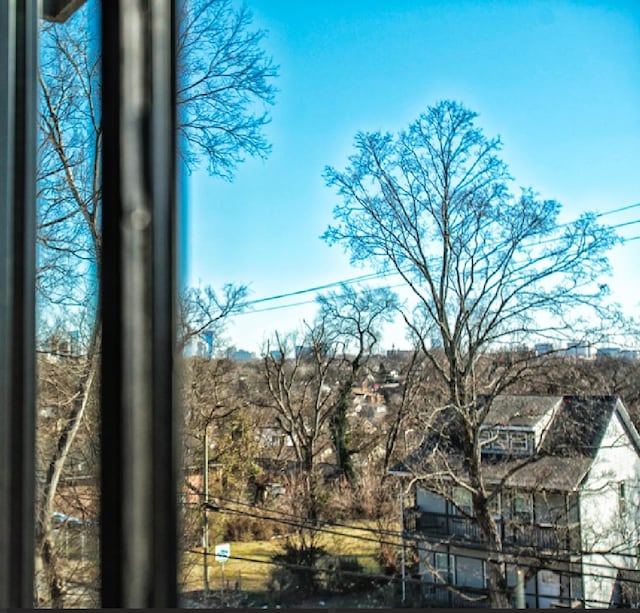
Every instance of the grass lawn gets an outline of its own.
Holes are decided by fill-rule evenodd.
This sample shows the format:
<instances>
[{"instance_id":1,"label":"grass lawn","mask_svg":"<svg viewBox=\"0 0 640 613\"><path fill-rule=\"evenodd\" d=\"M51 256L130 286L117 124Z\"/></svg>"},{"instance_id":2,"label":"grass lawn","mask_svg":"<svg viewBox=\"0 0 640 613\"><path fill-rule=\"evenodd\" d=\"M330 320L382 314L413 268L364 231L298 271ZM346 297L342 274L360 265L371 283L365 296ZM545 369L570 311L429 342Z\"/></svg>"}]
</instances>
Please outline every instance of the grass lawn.
<instances>
[{"instance_id":1,"label":"grass lawn","mask_svg":"<svg viewBox=\"0 0 640 613\"><path fill-rule=\"evenodd\" d=\"M253 592L258 591L266 591L269 574L272 567L271 559L273 555L282 551L280 539L273 539L266 541L230 542L230 559L223 564L218 563L212 555L208 556L209 564L209 579L211 589L221 589L223 571L225 582L232 588L238 582L241 590ZM203 554L187 553L183 560L182 591L203 590ZM212 551L215 544L211 544Z\"/></svg>"},{"instance_id":2,"label":"grass lawn","mask_svg":"<svg viewBox=\"0 0 640 613\"><path fill-rule=\"evenodd\" d=\"M211 590L219 590L222 583L222 569L226 585L233 589L237 582L242 591L251 593L266 592L270 574L274 566L270 563L272 555L283 552L284 538L275 538L265 541L256 540L252 541L230 543L230 558L223 566L215 560L213 555L209 556L209 580ZM320 538L319 545L325 548L330 554L338 556L356 556L365 572L376 574L380 572L378 563L375 558L379 550L375 533L370 531L376 525L372 522L359 522L348 527L326 527ZM188 553L183 557L181 591L186 592L203 589L203 555L199 553ZM216 543L211 543L212 551Z\"/></svg>"}]
</instances>

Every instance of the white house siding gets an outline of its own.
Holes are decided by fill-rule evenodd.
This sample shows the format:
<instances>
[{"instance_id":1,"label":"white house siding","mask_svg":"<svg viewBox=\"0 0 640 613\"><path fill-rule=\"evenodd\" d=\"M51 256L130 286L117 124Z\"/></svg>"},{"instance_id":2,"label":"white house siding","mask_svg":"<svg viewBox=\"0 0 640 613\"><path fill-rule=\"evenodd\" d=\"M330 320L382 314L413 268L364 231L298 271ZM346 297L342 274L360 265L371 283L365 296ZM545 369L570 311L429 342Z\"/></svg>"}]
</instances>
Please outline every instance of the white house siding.
<instances>
[{"instance_id":1,"label":"white house siding","mask_svg":"<svg viewBox=\"0 0 640 613\"><path fill-rule=\"evenodd\" d=\"M584 552L596 552L583 555L583 565L585 605L589 607L602 607L610 603L618 568L624 567L633 568L635 560L618 554L635 554L638 542L637 517L639 494L640 459L630 440L618 415L614 412L608 424L600 446L580 495L581 546ZM624 507L620 506L621 483L624 487L625 500Z\"/></svg>"},{"instance_id":2,"label":"white house siding","mask_svg":"<svg viewBox=\"0 0 640 613\"><path fill-rule=\"evenodd\" d=\"M547 432L548 428L558 409L562 403L562 398L560 397L553 405L537 422L533 424L533 429L536 448L538 447L545 436Z\"/></svg>"}]
</instances>

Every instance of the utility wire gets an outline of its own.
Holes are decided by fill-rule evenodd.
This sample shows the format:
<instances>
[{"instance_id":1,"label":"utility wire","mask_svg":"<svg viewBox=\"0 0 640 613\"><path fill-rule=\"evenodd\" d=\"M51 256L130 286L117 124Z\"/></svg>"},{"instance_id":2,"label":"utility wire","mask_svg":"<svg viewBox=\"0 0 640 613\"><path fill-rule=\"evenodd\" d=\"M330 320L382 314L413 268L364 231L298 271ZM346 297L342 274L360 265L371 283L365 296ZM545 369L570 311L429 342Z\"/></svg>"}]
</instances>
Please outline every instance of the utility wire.
<instances>
[{"instance_id":1,"label":"utility wire","mask_svg":"<svg viewBox=\"0 0 640 613\"><path fill-rule=\"evenodd\" d=\"M250 306L269 301L278 300L283 298L295 296L327 289L345 284L349 285L367 280L378 278L383 275L380 273L368 273L368 274L337 281L304 289L266 297L244 302L241 306Z\"/></svg>"},{"instance_id":2,"label":"utility wire","mask_svg":"<svg viewBox=\"0 0 640 613\"><path fill-rule=\"evenodd\" d=\"M381 272L371 273L335 281L299 290L292 291L247 301L241 304L241 307L249 307L258 304L306 294L344 285L351 285L367 281L371 281L391 276L397 276L401 272L389 270ZM314 299L309 301L295 303L264 309L245 311L237 314L244 314L264 312L314 303ZM600 213L594 217L598 218L640 207L640 203L639 203ZM633 220L608 226L609 229L616 229L640 223L640 219ZM559 238L550 238L528 245L531 247L559 240ZM622 237L623 243L637 240L640 236L635 236L628 238ZM558 227L564 227L573 224L576 220L573 221L558 225Z\"/></svg>"},{"instance_id":3,"label":"utility wire","mask_svg":"<svg viewBox=\"0 0 640 613\"><path fill-rule=\"evenodd\" d=\"M354 540L398 547L402 541L417 541L426 538L417 533L404 531L385 530L381 531L371 528L356 527L360 531L367 531L384 536L390 536L397 540L390 541L380 538L376 538L341 532L323 526L327 525L352 529L355 527L337 522L323 522L319 525L312 524L305 518L281 511L275 510L267 511L275 515L279 514L284 515L288 519L281 519L241 510L230 507L219 506L218 511L227 512L241 516L270 521L296 528L310 530L314 532L340 536ZM638 556L630 553L607 551L581 551L571 551L576 555L589 555L614 556L636 560ZM540 552L529 554L522 554L538 560L544 560L553 563L563 560L557 556ZM587 566L609 570L620 568L615 566L602 563L583 562ZM482 552L500 554L509 553L509 548L505 551L487 548L483 543ZM224 500L230 503L252 507L249 503L218 497L212 497L217 500ZM439 541L434 539L435 544L461 545L461 543L451 543L444 539ZM520 550L526 552L526 547L521 545ZM190 503L193 505L202 506L197 503ZM608 576L606 575L593 575L597 576ZM559 530L563 526L558 526Z\"/></svg>"},{"instance_id":4,"label":"utility wire","mask_svg":"<svg viewBox=\"0 0 640 613\"><path fill-rule=\"evenodd\" d=\"M598 218L622 212L640 207L640 203L637 203L629 205L610 210L596 214L596 218Z\"/></svg>"},{"instance_id":5,"label":"utility wire","mask_svg":"<svg viewBox=\"0 0 640 613\"><path fill-rule=\"evenodd\" d=\"M403 582L402 577L397 575L385 575L360 571L338 570L304 565L273 559L267 560L229 554L228 559L272 566L315 573L326 573L337 572L341 574L364 579L377 580L385 580L389 582ZM551 570L567 576L582 577L580 576L602 579L616 579L611 574L586 573L579 570L568 569L562 570L557 569L557 563L564 561L553 558L549 560L553 564L536 567L536 571ZM471 590L482 591L482 588L469 586L440 583L432 583L441 587L446 587L461 591L466 589ZM431 582L426 581L422 578L416 578L409 575L404 578L405 583L429 586ZM215 552L192 549L187 549L186 552L200 556L215 557ZM590 568L599 566L608 570L632 570L610 566L586 563ZM625 579L625 583L636 585L640 585L640 579L629 578ZM434 575L439 570L427 563L427 573ZM353 557L368 558L366 555L352 556ZM479 560L485 560L481 556L473 558ZM575 566L575 561L566 563ZM518 566L517 558L513 563ZM536 556L530 556L536 559L541 559ZM474 557L462 555L461 557ZM279 555L275 551L273 555Z\"/></svg>"}]
</instances>

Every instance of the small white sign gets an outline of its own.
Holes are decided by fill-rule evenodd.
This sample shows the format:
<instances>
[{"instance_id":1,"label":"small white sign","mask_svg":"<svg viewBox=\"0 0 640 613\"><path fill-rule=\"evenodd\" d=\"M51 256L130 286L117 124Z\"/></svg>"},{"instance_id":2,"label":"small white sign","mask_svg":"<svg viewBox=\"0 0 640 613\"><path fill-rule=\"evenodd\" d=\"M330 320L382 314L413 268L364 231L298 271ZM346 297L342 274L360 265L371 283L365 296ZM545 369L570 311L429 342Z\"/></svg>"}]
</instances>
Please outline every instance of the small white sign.
<instances>
[{"instance_id":1,"label":"small white sign","mask_svg":"<svg viewBox=\"0 0 640 613\"><path fill-rule=\"evenodd\" d=\"M230 555L230 543L221 543L223 544L216 545L214 550L215 556L216 561L222 564L227 562Z\"/></svg>"}]
</instances>

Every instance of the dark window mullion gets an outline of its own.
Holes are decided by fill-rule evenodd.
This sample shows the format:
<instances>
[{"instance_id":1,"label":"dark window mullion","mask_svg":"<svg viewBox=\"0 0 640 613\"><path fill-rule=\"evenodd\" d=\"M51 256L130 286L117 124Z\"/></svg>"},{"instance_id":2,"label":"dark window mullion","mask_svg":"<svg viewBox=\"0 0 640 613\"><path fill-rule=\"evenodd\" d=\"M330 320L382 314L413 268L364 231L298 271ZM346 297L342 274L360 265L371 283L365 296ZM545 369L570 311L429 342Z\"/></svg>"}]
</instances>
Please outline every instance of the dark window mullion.
<instances>
[{"instance_id":1,"label":"dark window mullion","mask_svg":"<svg viewBox=\"0 0 640 613\"><path fill-rule=\"evenodd\" d=\"M101 401L102 411L102 517L102 607L175 607L177 603L176 455L173 375L174 317L175 122L173 29L175 12L172 0L106 0L102 1L103 81L103 257L101 283L103 339Z\"/></svg>"},{"instance_id":2,"label":"dark window mullion","mask_svg":"<svg viewBox=\"0 0 640 613\"><path fill-rule=\"evenodd\" d=\"M37 0L4 0L0 6L0 315L0 607L33 607L34 520L35 362L35 224L36 92L38 5Z\"/></svg>"}]
</instances>

